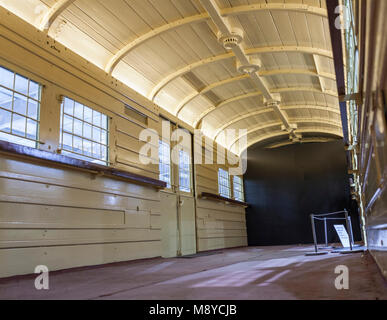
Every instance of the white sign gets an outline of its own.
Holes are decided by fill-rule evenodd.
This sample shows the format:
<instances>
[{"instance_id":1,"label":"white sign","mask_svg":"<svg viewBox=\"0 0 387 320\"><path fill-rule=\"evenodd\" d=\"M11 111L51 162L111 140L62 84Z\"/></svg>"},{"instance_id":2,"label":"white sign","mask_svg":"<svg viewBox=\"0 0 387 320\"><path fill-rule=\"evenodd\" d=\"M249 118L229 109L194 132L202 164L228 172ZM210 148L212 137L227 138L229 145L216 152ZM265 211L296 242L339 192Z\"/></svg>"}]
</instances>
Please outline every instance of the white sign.
<instances>
[{"instance_id":1,"label":"white sign","mask_svg":"<svg viewBox=\"0 0 387 320\"><path fill-rule=\"evenodd\" d=\"M350 243L349 236L344 226L345 225L334 225L334 226L342 244L344 248L348 248L350 247Z\"/></svg>"}]
</instances>

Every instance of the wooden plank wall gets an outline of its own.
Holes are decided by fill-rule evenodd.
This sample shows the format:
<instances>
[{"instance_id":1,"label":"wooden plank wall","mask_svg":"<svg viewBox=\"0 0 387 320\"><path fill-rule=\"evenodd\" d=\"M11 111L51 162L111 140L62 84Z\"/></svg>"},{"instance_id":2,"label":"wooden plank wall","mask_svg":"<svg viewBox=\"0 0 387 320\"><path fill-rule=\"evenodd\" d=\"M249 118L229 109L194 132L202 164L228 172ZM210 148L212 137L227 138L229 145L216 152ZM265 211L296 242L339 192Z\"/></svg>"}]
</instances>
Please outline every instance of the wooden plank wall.
<instances>
[{"instance_id":1,"label":"wooden plank wall","mask_svg":"<svg viewBox=\"0 0 387 320\"><path fill-rule=\"evenodd\" d=\"M161 256L161 223L160 198L157 190L72 170L46 167L40 165L2 156L0 160L0 278L9 276L33 273L37 265L46 265L51 270L55 270Z\"/></svg>"},{"instance_id":2,"label":"wooden plank wall","mask_svg":"<svg viewBox=\"0 0 387 320\"><path fill-rule=\"evenodd\" d=\"M195 165L195 175L197 199L196 204L197 248L198 252L227 248L247 246L247 233L245 209L244 207L224 203L211 200L201 199L199 194L206 192L214 194L218 194L218 171L220 167L227 170L232 166L226 165L206 164L206 153L203 149L202 156L203 159L202 164ZM215 143L212 150L215 160L219 146ZM195 143L195 151L202 147ZM208 161L212 160L207 158Z\"/></svg>"},{"instance_id":3,"label":"wooden plank wall","mask_svg":"<svg viewBox=\"0 0 387 320\"><path fill-rule=\"evenodd\" d=\"M154 189L75 170L53 167L8 156L0 155L0 278L9 276L33 273L37 265L46 264L51 271L62 269L161 256L162 252L161 244L162 210L160 192ZM108 115L110 119L110 156L111 166L153 178L158 179L159 173L157 164L143 165L137 160L144 142L139 141L139 133L147 127L160 133L159 107L149 101L88 62L0 7L0 47L7 50L0 50L0 65L39 82L44 86L41 111L40 139L44 142L39 149L55 153L59 146L60 96L64 95ZM244 208L197 199L198 251L241 246L247 245ZM196 165L195 176L197 183L197 194L203 191L217 193L217 167ZM148 117L145 124L130 116L125 111L126 103Z\"/></svg>"},{"instance_id":4,"label":"wooden plank wall","mask_svg":"<svg viewBox=\"0 0 387 320\"><path fill-rule=\"evenodd\" d=\"M0 154L0 277L34 273L35 266L43 264L54 270L161 256L161 211L159 191L154 189L75 170L53 167ZM59 146L60 95L67 96L106 114L110 117L110 160L113 167L157 179L159 178L158 165L142 165L137 158L144 143L138 140L140 131L147 128L159 131L159 108L117 82L113 82L105 73L28 25L0 9L0 65L39 82L44 86L42 95L40 139L45 142L39 149L55 153ZM125 112L125 103L147 116L146 124L128 116Z\"/></svg>"}]
</instances>

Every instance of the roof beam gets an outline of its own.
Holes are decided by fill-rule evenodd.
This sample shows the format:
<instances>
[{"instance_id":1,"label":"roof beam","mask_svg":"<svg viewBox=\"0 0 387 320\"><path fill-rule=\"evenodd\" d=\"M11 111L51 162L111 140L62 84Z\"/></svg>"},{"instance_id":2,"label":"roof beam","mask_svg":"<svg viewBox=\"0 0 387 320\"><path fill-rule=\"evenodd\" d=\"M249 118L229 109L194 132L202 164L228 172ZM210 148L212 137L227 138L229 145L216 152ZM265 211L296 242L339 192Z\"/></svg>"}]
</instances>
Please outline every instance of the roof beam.
<instances>
[{"instance_id":1,"label":"roof beam","mask_svg":"<svg viewBox=\"0 0 387 320\"><path fill-rule=\"evenodd\" d=\"M342 127L341 122L332 121L328 119L318 118L311 118L309 119L303 118L299 119L292 119L292 123L293 122L297 124L308 123L313 123L327 125L335 126L339 128L340 130ZM232 142L227 149L231 150L238 140L239 140L243 137L261 130L268 129L277 126L281 126L283 122L272 122L274 123L264 125L259 127L256 127L250 130L249 130L244 134L232 140ZM297 129L297 133L301 133L301 131ZM286 132L284 133L290 135L288 134L290 133Z\"/></svg>"},{"instance_id":2,"label":"roof beam","mask_svg":"<svg viewBox=\"0 0 387 320\"><path fill-rule=\"evenodd\" d=\"M209 17L208 13L204 13L184 18L173 22L168 24L163 25L148 32L137 38L128 44L119 51L113 56L105 67L105 71L111 74L120 61L126 57L132 50L141 45L147 41L153 38L166 32L171 31L186 25L191 24L202 22L210 18Z\"/></svg>"},{"instance_id":3,"label":"roof beam","mask_svg":"<svg viewBox=\"0 0 387 320\"><path fill-rule=\"evenodd\" d=\"M189 72L206 65L223 61L229 59L234 58L234 54L230 52L220 55L211 57L195 62L180 69L170 74L164 78L156 85L148 96L151 101L154 101L159 92L166 86L171 82ZM329 50L320 49L309 47L285 46L278 46L276 47L266 47L246 49L245 51L247 55L251 55L269 53L292 52L298 52L306 54L313 54L320 55L325 57L332 58L332 54Z\"/></svg>"},{"instance_id":4,"label":"roof beam","mask_svg":"<svg viewBox=\"0 0 387 320\"><path fill-rule=\"evenodd\" d=\"M319 129L312 128L308 129L303 129L296 131L301 134L306 133L326 134L342 138L343 134L341 130L335 131L337 130L333 130ZM286 136L289 135L285 132L276 132L276 133L265 135L249 142L244 150L238 150L239 155L240 155L247 149L251 146L255 145L257 143L273 138L282 136Z\"/></svg>"},{"instance_id":5,"label":"roof beam","mask_svg":"<svg viewBox=\"0 0 387 320\"><path fill-rule=\"evenodd\" d=\"M75 2L75 0L57 0L57 1L48 11L43 17L40 23L38 28L42 31L48 31L55 21L71 4Z\"/></svg>"},{"instance_id":6,"label":"roof beam","mask_svg":"<svg viewBox=\"0 0 387 320\"><path fill-rule=\"evenodd\" d=\"M140 36L126 45L114 55L105 67L105 71L111 74L120 61L126 57L132 50L153 38L166 32L174 30L183 26L206 21L211 18L206 11L205 13L183 18L156 28ZM327 11L321 8L308 5L298 4L277 4L273 3L271 4L261 4L238 6L231 8L219 9L220 13L222 17L235 16L256 13L256 12L272 10L273 11L291 11L318 15L322 17L327 17Z\"/></svg>"},{"instance_id":7,"label":"roof beam","mask_svg":"<svg viewBox=\"0 0 387 320\"><path fill-rule=\"evenodd\" d=\"M333 137L331 138L325 138L319 137L321 138L316 137L312 137L310 138L302 138L302 143L324 143L336 140L338 138L334 139ZM289 141L291 140L287 141L277 142L265 147L267 149L273 149L285 146L291 145L296 143L300 143L297 141Z\"/></svg>"},{"instance_id":8,"label":"roof beam","mask_svg":"<svg viewBox=\"0 0 387 320\"><path fill-rule=\"evenodd\" d=\"M326 9L320 7L312 6L306 4L290 3L270 3L268 4L257 4L245 5L221 9L221 13L224 17L241 15L254 13L260 11L266 10L275 11L289 11L298 12L320 16L325 18L329 17Z\"/></svg>"},{"instance_id":9,"label":"roof beam","mask_svg":"<svg viewBox=\"0 0 387 320\"><path fill-rule=\"evenodd\" d=\"M254 97L261 96L262 96L262 92L256 91L258 92L253 92L246 94L234 97L224 101L215 106L213 106L209 108L200 115L196 121L193 126L198 129L198 124L207 116L211 113L220 108L231 103L242 100ZM333 95L331 96L337 97L337 94L332 92L327 92L327 91L323 93L318 89L314 88L302 87L297 87L293 88L283 88L273 89L272 92L275 93L297 92L301 91L302 92L311 92L324 94L329 95Z\"/></svg>"},{"instance_id":10,"label":"roof beam","mask_svg":"<svg viewBox=\"0 0 387 320\"><path fill-rule=\"evenodd\" d=\"M267 113L274 111L270 108L263 108L263 109L243 114L224 124L219 128L217 130L213 139L215 142L221 132L237 122L242 121L248 118ZM338 108L334 108L326 106L301 105L296 105L292 106L281 106L282 110L286 111L287 110L293 110L302 109L313 110L326 111L334 113L340 115L340 111Z\"/></svg>"},{"instance_id":11,"label":"roof beam","mask_svg":"<svg viewBox=\"0 0 387 320\"><path fill-rule=\"evenodd\" d=\"M179 105L177 109L176 116L178 117L183 109L187 105L193 100L199 96L204 94L214 89L222 86L228 84L246 79L248 79L250 75L242 75L235 77L226 79L215 83L211 84L208 86L199 91L194 92L193 94L186 97Z\"/></svg>"},{"instance_id":12,"label":"roof beam","mask_svg":"<svg viewBox=\"0 0 387 320\"><path fill-rule=\"evenodd\" d=\"M200 96L214 89L230 83L239 81L250 78L249 75L241 75L236 77L227 79L211 84L203 89L199 91L197 91L190 95L185 98L179 105L177 109L176 116L178 117L186 105L188 105L191 101ZM290 74L305 75L320 77L326 78L335 81L335 75L326 73L319 74L315 71L310 70L292 69L279 69L277 70L259 71L259 75L262 77L266 77L280 75L286 75Z\"/></svg>"}]
</instances>

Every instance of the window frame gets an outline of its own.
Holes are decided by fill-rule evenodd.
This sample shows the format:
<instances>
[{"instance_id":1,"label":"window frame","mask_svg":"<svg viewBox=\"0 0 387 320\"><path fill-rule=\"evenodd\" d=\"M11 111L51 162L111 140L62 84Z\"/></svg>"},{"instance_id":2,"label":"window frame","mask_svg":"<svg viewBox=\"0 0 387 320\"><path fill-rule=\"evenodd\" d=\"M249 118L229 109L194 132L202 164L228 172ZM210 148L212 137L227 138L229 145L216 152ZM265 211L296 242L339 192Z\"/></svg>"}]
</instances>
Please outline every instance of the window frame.
<instances>
[{"instance_id":1,"label":"window frame","mask_svg":"<svg viewBox=\"0 0 387 320\"><path fill-rule=\"evenodd\" d=\"M167 183L167 185L166 189L171 189L172 187L172 172L171 153L171 147L170 143L166 142L161 139L159 141L159 180ZM163 155L164 154L160 154L162 146L168 146L169 154L168 159L169 157L169 163L167 164L162 161ZM167 181L164 179L162 179L162 167L160 166L167 166L169 171L169 181Z\"/></svg>"},{"instance_id":2,"label":"window frame","mask_svg":"<svg viewBox=\"0 0 387 320\"><path fill-rule=\"evenodd\" d=\"M0 111L3 111L4 115L9 112L10 116L10 125L9 130L0 130L0 134L4 136L0 140L20 145L38 149L40 144L41 111L42 101L42 92L44 85L39 81L37 81L29 76L2 64L0 67L4 73L9 73L13 74L12 84L12 88L6 85L6 83L0 83L0 88L4 90L2 91L5 95L8 91L12 96L10 99L11 107L9 108L0 105ZM15 117L23 118L25 122L24 127L24 131L19 131L25 134L23 135L13 133L14 125L13 121ZM25 101L25 114L19 110L15 110L15 105L17 102L17 97L18 97ZM19 79L27 82L27 87L25 91L17 90L17 79ZM30 105L35 105L34 109L36 109L36 114L30 115ZM29 135L29 125L31 125L34 130L34 138ZM31 91L31 83L33 83L38 91L33 94Z\"/></svg>"},{"instance_id":3,"label":"window frame","mask_svg":"<svg viewBox=\"0 0 387 320\"><path fill-rule=\"evenodd\" d=\"M233 199L237 201L243 202L245 201L244 186L244 182L243 177L237 176L233 176ZM239 192L238 191L236 192L236 189L235 186L238 185L240 186L240 194L242 197L240 198L236 196L237 195L235 194ZM236 180L239 179L239 182L236 183Z\"/></svg>"},{"instance_id":4,"label":"window frame","mask_svg":"<svg viewBox=\"0 0 387 320\"><path fill-rule=\"evenodd\" d=\"M179 157L178 172L179 192L183 192L188 194L192 194L193 187L192 178L192 173L191 156L189 152L183 149L179 149ZM189 188L184 188L187 186L182 185L182 173L188 174L188 178ZM182 154L187 155L186 159L188 159L187 163L184 163L184 166L183 166L182 165ZM183 167L186 167L188 166L188 169Z\"/></svg>"},{"instance_id":5,"label":"window frame","mask_svg":"<svg viewBox=\"0 0 387 320\"><path fill-rule=\"evenodd\" d=\"M218 191L219 195L225 198L231 199L231 193L230 176L229 171L222 168L219 168L218 171ZM223 188L228 191L227 194L223 193ZM222 183L222 179L228 182L225 184ZM227 180L225 176L225 175L227 172ZM224 175L221 174L225 173L224 174Z\"/></svg>"},{"instance_id":6,"label":"window frame","mask_svg":"<svg viewBox=\"0 0 387 320\"><path fill-rule=\"evenodd\" d=\"M78 99L67 95L61 97L62 99L60 107L60 116L59 139L59 149L61 154L72 158L89 162L105 166L110 166L110 150L111 140L110 142L111 135L110 131L111 125L111 118L105 113L96 108L84 103ZM101 149L101 158L97 158L64 148L64 135L66 134L72 137L72 149L74 149L74 137L79 138L82 142L82 152L86 152L83 144L86 139L91 145L93 151L93 144L98 145ZM104 131L106 140L102 142L102 137L99 142L93 139L94 129L95 128L100 131L101 137ZM72 132L63 129L65 116L68 118L72 118ZM65 105L66 99L71 101L74 103L73 107L73 114L65 113ZM82 123L82 134L77 134L74 130L74 124L76 121ZM82 118L75 115L76 105L81 105L83 109L83 114ZM84 131L85 124L91 127L91 138L86 137ZM90 121L85 120L85 108L90 109L92 117ZM94 113L95 111L101 119L99 125L93 123ZM105 157L106 159L103 158L102 153L104 147L106 150ZM104 128L103 120L106 119L106 123Z\"/></svg>"}]
</instances>

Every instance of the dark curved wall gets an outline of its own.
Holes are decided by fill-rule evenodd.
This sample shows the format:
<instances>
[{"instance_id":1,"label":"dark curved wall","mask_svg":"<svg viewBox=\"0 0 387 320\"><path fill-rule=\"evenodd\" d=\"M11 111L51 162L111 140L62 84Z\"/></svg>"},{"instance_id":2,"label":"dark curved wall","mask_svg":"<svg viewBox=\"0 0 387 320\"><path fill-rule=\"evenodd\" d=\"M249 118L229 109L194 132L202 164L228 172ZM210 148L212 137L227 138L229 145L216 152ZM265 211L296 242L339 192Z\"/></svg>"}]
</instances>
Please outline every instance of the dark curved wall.
<instances>
[{"instance_id":1,"label":"dark curved wall","mask_svg":"<svg viewBox=\"0 0 387 320\"><path fill-rule=\"evenodd\" d=\"M357 210L350 199L350 190L344 146L342 140L338 142L298 144L270 150L252 147L248 151L248 168L245 177L245 185L246 201L251 205L247 212L247 224L249 244L253 246L300 244L313 243L310 219L310 213L324 213L340 210L347 208L351 213L354 224L356 238L359 239L360 230ZM333 228L333 223L329 226L330 234L330 242L338 240ZM322 224L318 227L319 241L324 241Z\"/></svg>"}]
</instances>

